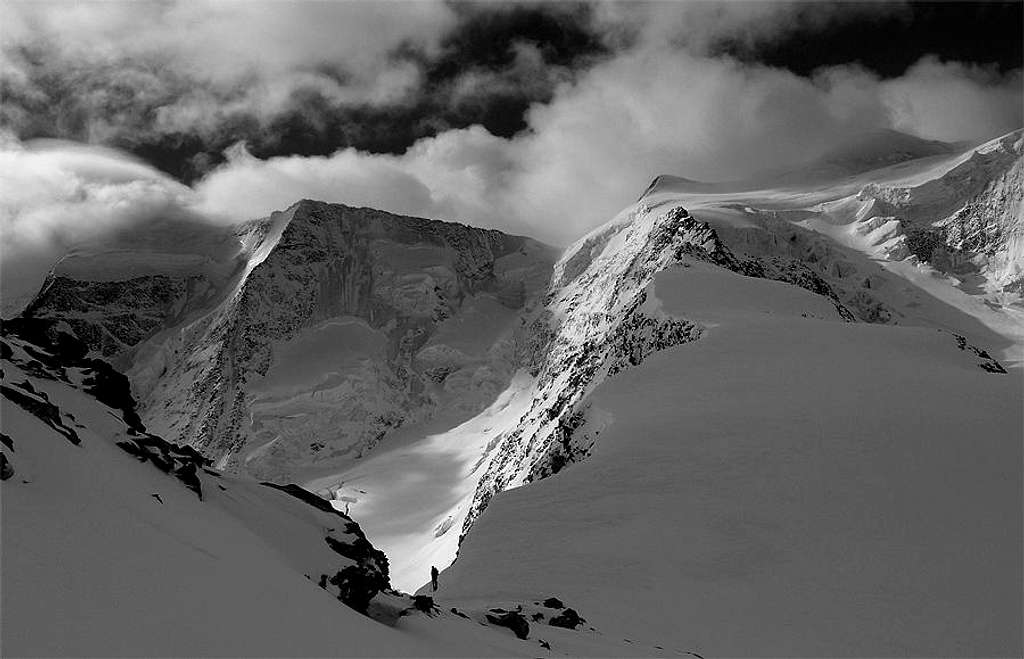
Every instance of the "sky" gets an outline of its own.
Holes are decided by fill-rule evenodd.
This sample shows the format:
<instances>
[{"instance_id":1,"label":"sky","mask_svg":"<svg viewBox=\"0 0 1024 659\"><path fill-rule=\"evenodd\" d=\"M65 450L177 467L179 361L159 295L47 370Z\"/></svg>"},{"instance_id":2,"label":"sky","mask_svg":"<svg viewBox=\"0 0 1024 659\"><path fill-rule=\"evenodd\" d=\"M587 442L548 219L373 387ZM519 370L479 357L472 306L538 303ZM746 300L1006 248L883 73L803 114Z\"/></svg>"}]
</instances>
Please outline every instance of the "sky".
<instances>
[{"instance_id":1,"label":"sky","mask_svg":"<svg viewBox=\"0 0 1024 659\"><path fill-rule=\"evenodd\" d=\"M661 173L701 180L722 180L799 166L867 132L890 128L937 141L978 142L1022 126L1022 3L610 2L579 3L327 2L257 2L198 0L22 3L10 0L0 5L0 274L7 297L15 285L28 286L68 246L124 227L178 216L225 224L263 216L306 197L497 228L563 246L612 217Z\"/></svg>"}]
</instances>

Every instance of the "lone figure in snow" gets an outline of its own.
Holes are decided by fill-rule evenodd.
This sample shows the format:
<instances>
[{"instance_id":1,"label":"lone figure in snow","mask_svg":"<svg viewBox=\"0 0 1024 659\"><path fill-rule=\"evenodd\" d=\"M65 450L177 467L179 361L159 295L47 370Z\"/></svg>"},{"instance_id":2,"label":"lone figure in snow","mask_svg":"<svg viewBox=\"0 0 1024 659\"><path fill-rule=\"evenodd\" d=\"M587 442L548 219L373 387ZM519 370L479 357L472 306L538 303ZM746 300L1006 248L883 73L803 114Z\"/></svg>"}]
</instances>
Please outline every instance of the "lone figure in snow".
<instances>
[{"instance_id":1,"label":"lone figure in snow","mask_svg":"<svg viewBox=\"0 0 1024 659\"><path fill-rule=\"evenodd\" d=\"M439 573L436 567L432 565L431 570L431 580L432 590L436 591L438 587L438 579Z\"/></svg>"}]
</instances>

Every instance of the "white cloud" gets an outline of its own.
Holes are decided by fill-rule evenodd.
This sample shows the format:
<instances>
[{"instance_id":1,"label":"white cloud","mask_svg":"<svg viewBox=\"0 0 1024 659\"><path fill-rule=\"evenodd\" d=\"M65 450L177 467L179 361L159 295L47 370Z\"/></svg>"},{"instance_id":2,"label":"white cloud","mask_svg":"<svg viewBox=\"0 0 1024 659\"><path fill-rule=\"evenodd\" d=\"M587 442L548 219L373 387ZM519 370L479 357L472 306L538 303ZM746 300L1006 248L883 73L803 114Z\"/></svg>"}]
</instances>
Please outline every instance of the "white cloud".
<instances>
[{"instance_id":1,"label":"white cloud","mask_svg":"<svg viewBox=\"0 0 1024 659\"><path fill-rule=\"evenodd\" d=\"M883 81L856 66L821 70L810 80L783 70L742 64L730 59L700 56L668 47L636 49L597 66L570 84L563 84L550 104L534 106L528 116L530 130L511 139L496 138L477 126L421 140L402 156L367 154L348 149L323 158L234 159L210 174L196 187L206 210L248 217L264 214L302 197L379 207L396 212L453 219L530 235L562 245L605 220L637 196L656 174L671 173L700 180L727 180L800 165L865 131L894 127L926 138L950 141L975 140L1010 131L1021 123L1021 111L1013 101L1020 90L1020 74L980 80L976 70L926 59L895 80Z\"/></svg>"},{"instance_id":2,"label":"white cloud","mask_svg":"<svg viewBox=\"0 0 1024 659\"><path fill-rule=\"evenodd\" d=\"M983 67L965 65L957 62L941 62L935 57L925 57L899 78L881 83L880 94L891 115L894 127L929 139L977 141L1018 128L1022 121L1022 94L1024 87L1020 68L1004 76Z\"/></svg>"},{"instance_id":3,"label":"white cloud","mask_svg":"<svg viewBox=\"0 0 1024 659\"><path fill-rule=\"evenodd\" d=\"M891 127L930 139L977 141L1022 125L1020 70L1002 76L983 68L925 58L897 79L885 80L853 65L820 70L811 77L710 55L704 49L712 37L727 34L752 42L791 28L789 21L841 20L832 8L790 3L725 3L685 5L654 3L645 5L603 4L597 18L612 42L616 27L634 32L633 46L561 82L551 102L532 107L527 117L529 129L511 139L498 138L479 127L448 131L416 143L401 155L372 154L349 148L321 157L282 156L260 161L236 145L227 161L189 189L145 165L114 152L57 145L22 145L10 139L0 146L0 212L5 296L11 283L37 276L67 244L131 223L141 223L172 212L199 212L215 221L239 221L261 216L306 197L489 226L564 245L630 203L656 174L670 173L702 180L730 179L801 164L862 131ZM386 53L405 40L434 49L453 19L449 7L436 3L276 3L259 6L229 3L172 2L155 4L32 5L4 27L3 39L17 42L39 37L59 41L68 58L160 57L174 67L235 90L226 98L201 86L161 109L157 122L172 129L199 132L237 111L265 108L268 113L292 101L296 89L314 87L330 98L395 100L419 85L419 69L387 61ZM546 74L534 48L521 45L513 68L525 79ZM162 82L136 70L126 86L140 93L159 93ZM459 83L471 97L473 86L497 83L469 73ZM343 62L348 76L311 66L318 62ZM7 79L18 83L16 66ZM9 2L0 18L10 18Z\"/></svg>"},{"instance_id":4,"label":"white cloud","mask_svg":"<svg viewBox=\"0 0 1024 659\"><path fill-rule=\"evenodd\" d=\"M54 141L38 141L24 145L6 135L0 142L0 296L5 314L33 293L55 260L74 244L99 237L119 227L136 224L185 207L194 195L191 190L148 166L112 150Z\"/></svg>"},{"instance_id":5,"label":"white cloud","mask_svg":"<svg viewBox=\"0 0 1024 659\"><path fill-rule=\"evenodd\" d=\"M428 54L436 52L443 38L457 21L451 7L440 0L398 1L304 2L181 0L164 2L115 0L106 2L7 2L0 5L0 71L5 81L26 94L44 92L32 89L21 47L45 47L57 68L106 77L108 89L126 88L134 94L178 94L175 82L188 80L188 92L162 107L159 128L180 128L192 125L197 130L210 130L235 110L266 120L291 107L296 91L314 89L337 105L395 103L411 96L420 86L420 71L415 64L389 57L396 48L408 45ZM131 64L130 70L122 70L125 61Z\"/></svg>"}]
</instances>

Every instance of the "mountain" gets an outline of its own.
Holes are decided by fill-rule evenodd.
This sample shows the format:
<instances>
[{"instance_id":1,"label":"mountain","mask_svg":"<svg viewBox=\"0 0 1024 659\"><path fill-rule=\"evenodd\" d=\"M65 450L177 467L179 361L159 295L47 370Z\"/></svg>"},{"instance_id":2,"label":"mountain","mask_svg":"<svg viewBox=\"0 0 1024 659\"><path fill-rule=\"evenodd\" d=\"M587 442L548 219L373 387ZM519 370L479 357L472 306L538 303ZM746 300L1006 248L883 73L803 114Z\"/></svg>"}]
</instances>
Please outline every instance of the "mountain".
<instances>
[{"instance_id":1,"label":"mountain","mask_svg":"<svg viewBox=\"0 0 1024 659\"><path fill-rule=\"evenodd\" d=\"M959 351L956 335L994 357L992 369L1020 365L1024 323L1019 294L991 282L998 276L985 254L976 255L978 273L990 272L989 292L979 292L912 255L907 247L910 231L928 225L915 199L929 205L942 198L950 214L980 203L1021 163L1018 133L967 152L950 155L940 163L929 157L858 177L800 187L758 188L756 182L730 188L725 185L695 190L692 181L673 189L679 178L660 176L637 203L567 249L555 267L545 304L523 320L537 347L509 388L484 413L452 429L439 428L424 438L385 445L351 468L311 480L309 487L351 503L351 509L392 559L395 582L411 590L424 582L424 565L450 563L460 552L461 542L496 493L544 478L588 457L611 418L588 404L591 393L610 375L637 365L653 352L692 342L696 348L708 329L692 319L664 318L647 300L647 288L657 274L687 257L746 276L789 283L818 295L832 311L806 310L807 315L879 325L923 327L947 331L947 350ZM904 216L879 214L897 211L875 198L914 182L926 192L903 203ZM1012 212L990 215L986 220L1004 227L1004 237L1020 233L1020 215ZM961 178L964 168L974 168L976 183L964 193L945 182ZM1012 242L993 237L994 250L1012 250ZM1016 415L1007 412L1005 430L1017 431ZM820 368L830 370L827 354Z\"/></svg>"},{"instance_id":2,"label":"mountain","mask_svg":"<svg viewBox=\"0 0 1024 659\"><path fill-rule=\"evenodd\" d=\"M817 177L855 174L875 170L900 163L938 156L948 156L963 151L957 145L938 141L924 139L889 129L878 129L851 136L809 165L796 172L791 172L785 177L791 179L801 178L805 181Z\"/></svg>"},{"instance_id":3,"label":"mountain","mask_svg":"<svg viewBox=\"0 0 1024 659\"><path fill-rule=\"evenodd\" d=\"M428 581L430 565L443 568L436 600L449 619L431 618L424 630L474 617L484 633L500 623L529 638L564 623L584 633L560 637L552 652L655 655L999 655L1020 653L1022 354L1022 133L1018 131L970 149L878 134L828 156L818 168L735 183L706 183L659 175L634 204L559 254L533 240L457 225L309 201L236 229L211 229L194 244L156 235L118 245L84 246L60 262L20 322L46 324L45 341L62 332L125 372L147 431L194 448L220 477L297 481L358 522L368 541L387 555L389 583L412 593Z\"/></svg>"},{"instance_id":4,"label":"mountain","mask_svg":"<svg viewBox=\"0 0 1024 659\"><path fill-rule=\"evenodd\" d=\"M512 378L516 347L510 336L519 310L532 303L544 287L556 252L536 241L456 224L401 217L378 211L303 201L284 211L229 232L206 227L196 240L182 242L177 231L120 238L127 246L80 249L59 263L24 314L29 318L62 320L89 348L129 374L146 427L203 451L221 470L275 480L290 479L302 469L342 465L362 455L395 429L438 417L457 421L481 411Z\"/></svg>"},{"instance_id":5,"label":"mountain","mask_svg":"<svg viewBox=\"0 0 1024 659\"><path fill-rule=\"evenodd\" d=\"M1009 655L1020 653L1022 356L1019 236L1021 232L1021 133L1017 132L963 153L916 160L823 184L714 186L660 176L635 205L567 250L555 268L550 307L555 336L550 363L567 389L539 401L502 436L480 481L471 513L479 516L444 576L444 597L470 602L484 593L514 599L543 585L571 595L606 633L640 634L713 656ZM927 254L916 248L921 232L938 235ZM577 357L570 375L558 356L567 352ZM960 240L960 226L974 227L975 243ZM947 254L959 254L960 269L954 275ZM540 392L553 389L541 371Z\"/></svg>"}]
</instances>

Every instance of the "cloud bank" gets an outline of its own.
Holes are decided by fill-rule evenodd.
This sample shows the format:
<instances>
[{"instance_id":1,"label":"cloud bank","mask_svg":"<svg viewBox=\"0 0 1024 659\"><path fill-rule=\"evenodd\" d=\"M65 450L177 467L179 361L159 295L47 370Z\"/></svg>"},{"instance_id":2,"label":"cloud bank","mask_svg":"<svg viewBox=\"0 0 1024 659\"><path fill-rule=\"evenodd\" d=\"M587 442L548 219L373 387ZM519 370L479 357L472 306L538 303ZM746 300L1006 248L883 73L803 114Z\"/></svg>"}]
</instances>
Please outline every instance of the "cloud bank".
<instances>
[{"instance_id":1,"label":"cloud bank","mask_svg":"<svg viewBox=\"0 0 1024 659\"><path fill-rule=\"evenodd\" d=\"M636 49L596 66L573 83L560 87L551 103L533 106L527 116L529 130L510 139L494 137L479 127L448 132L419 141L403 155L379 155L345 149L327 157L309 158L294 156L255 160L239 146L227 163L211 172L196 186L205 210L242 217L260 215L302 196L379 207L396 212L447 218L527 234L562 245L607 219L637 196L655 175L667 172L699 180L729 180L803 164L867 131L888 127L943 142L977 141L1013 130L1021 124L1019 71L1002 77L988 70L924 58L900 78L885 80L855 66L824 68L808 79L780 70L660 47Z\"/></svg>"},{"instance_id":2,"label":"cloud bank","mask_svg":"<svg viewBox=\"0 0 1024 659\"><path fill-rule=\"evenodd\" d=\"M142 162L114 150L57 141L41 140L23 144L8 135L0 134L0 293L4 315L24 302L36 290L53 263L76 243L97 238L126 226L144 224L158 217L182 215L193 201L194 193L188 188Z\"/></svg>"},{"instance_id":3,"label":"cloud bank","mask_svg":"<svg viewBox=\"0 0 1024 659\"><path fill-rule=\"evenodd\" d=\"M701 180L723 180L798 166L866 131L889 128L944 141L979 141L1021 126L1021 71L923 57L900 76L884 78L854 63L818 69L807 76L721 54L722 40L756 45L800 26L828 25L862 12L905 13L903 4L695 3L559 5L542 16L511 6L458 6L441 3L274 3L259 7L229 3L128 3L2 5L4 96L21 99L0 112L11 133L0 142L0 227L2 231L4 307L38 283L38 277L69 244L174 213L226 223L260 217L306 197L503 229L563 245L606 220L635 198L653 177L665 172ZM23 140L37 119L86 127L82 139L131 146L154 131L171 137L170 152L194 142L218 147L217 161L199 163L200 176L187 185L117 151ZM512 113L523 125L497 135L479 125L448 128L450 114L419 116L406 111L428 97L453 108L522 103L526 113ZM433 122L428 135L391 154L329 145L353 121L362 129L406 131L416 122ZM526 34L573 34L571 49L505 34L509 48L488 52L486 41L517 20ZM55 79L84 98L65 112L55 92L38 81ZM265 144L271 141L313 142L313 150L268 156ZM455 57L476 57L464 68ZM443 95L428 88L443 80Z\"/></svg>"}]
</instances>

